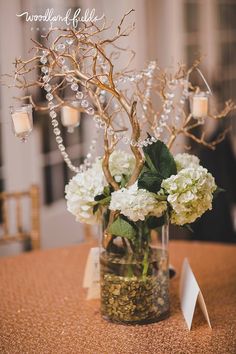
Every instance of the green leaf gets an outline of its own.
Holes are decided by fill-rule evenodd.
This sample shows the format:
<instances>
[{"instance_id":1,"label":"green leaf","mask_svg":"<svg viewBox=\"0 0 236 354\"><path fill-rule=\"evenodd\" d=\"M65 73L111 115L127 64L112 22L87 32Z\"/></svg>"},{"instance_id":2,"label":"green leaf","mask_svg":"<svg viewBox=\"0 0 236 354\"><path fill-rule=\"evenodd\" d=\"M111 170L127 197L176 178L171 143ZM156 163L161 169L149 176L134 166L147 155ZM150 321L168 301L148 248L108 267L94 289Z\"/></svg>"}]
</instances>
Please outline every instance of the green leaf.
<instances>
[{"instance_id":1,"label":"green leaf","mask_svg":"<svg viewBox=\"0 0 236 354\"><path fill-rule=\"evenodd\" d=\"M143 148L144 153L147 164L151 171L153 172L157 171L160 176L164 179L165 179L177 173L176 164L172 155L167 147L164 143L159 140L158 141L154 143Z\"/></svg>"},{"instance_id":2,"label":"green leaf","mask_svg":"<svg viewBox=\"0 0 236 354\"><path fill-rule=\"evenodd\" d=\"M112 196L109 196L102 199L98 200L95 200L98 202L94 205L96 206L97 204L98 206L101 205L108 205L110 203L111 197Z\"/></svg>"},{"instance_id":3,"label":"green leaf","mask_svg":"<svg viewBox=\"0 0 236 354\"><path fill-rule=\"evenodd\" d=\"M109 196L111 194L110 187L109 186L105 186L103 192L104 196Z\"/></svg>"},{"instance_id":4,"label":"green leaf","mask_svg":"<svg viewBox=\"0 0 236 354\"><path fill-rule=\"evenodd\" d=\"M143 270L142 275L144 279L145 279L145 278L147 274L149 265L148 258L148 250L146 250L144 256L142 264L143 266Z\"/></svg>"},{"instance_id":5,"label":"green leaf","mask_svg":"<svg viewBox=\"0 0 236 354\"><path fill-rule=\"evenodd\" d=\"M150 157L146 154L145 153L146 165L151 171L155 173L156 171L157 173L157 170L155 166Z\"/></svg>"},{"instance_id":6,"label":"green leaf","mask_svg":"<svg viewBox=\"0 0 236 354\"><path fill-rule=\"evenodd\" d=\"M144 164L141 172L143 173L144 172L150 171L150 169L146 161L145 162Z\"/></svg>"},{"instance_id":7,"label":"green leaf","mask_svg":"<svg viewBox=\"0 0 236 354\"><path fill-rule=\"evenodd\" d=\"M98 203L102 205L106 205L110 203L111 197L112 196L109 196L99 201Z\"/></svg>"},{"instance_id":8,"label":"green leaf","mask_svg":"<svg viewBox=\"0 0 236 354\"><path fill-rule=\"evenodd\" d=\"M157 172L147 171L142 173L138 180L138 188L143 189L145 189L150 192L156 193L160 190L162 181L163 179Z\"/></svg>"},{"instance_id":9,"label":"green leaf","mask_svg":"<svg viewBox=\"0 0 236 354\"><path fill-rule=\"evenodd\" d=\"M214 192L213 195L213 199L215 199L220 193L225 192L226 192L226 190L222 188L218 187L217 188Z\"/></svg>"},{"instance_id":10,"label":"green leaf","mask_svg":"<svg viewBox=\"0 0 236 354\"><path fill-rule=\"evenodd\" d=\"M94 200L97 202L93 207L93 214L95 214L98 209L100 205L108 205L110 202L111 197L110 194L110 188L111 187L108 186L104 187L103 193L99 195L95 196Z\"/></svg>"},{"instance_id":11,"label":"green leaf","mask_svg":"<svg viewBox=\"0 0 236 354\"><path fill-rule=\"evenodd\" d=\"M173 157L164 143L158 140L158 141L148 146L143 148L145 156L145 164L141 174L138 181L138 187L148 190L150 192L156 193L160 190L162 181L167 178L177 173L176 164Z\"/></svg>"},{"instance_id":12,"label":"green leaf","mask_svg":"<svg viewBox=\"0 0 236 354\"><path fill-rule=\"evenodd\" d=\"M194 232L190 224L185 224L182 226L192 233Z\"/></svg>"},{"instance_id":13,"label":"green leaf","mask_svg":"<svg viewBox=\"0 0 236 354\"><path fill-rule=\"evenodd\" d=\"M122 177L120 185L121 188L125 187L128 182L129 178L130 177L123 174Z\"/></svg>"},{"instance_id":14,"label":"green leaf","mask_svg":"<svg viewBox=\"0 0 236 354\"><path fill-rule=\"evenodd\" d=\"M104 205L109 204L111 197L111 191L110 186L105 186L103 190L103 193L99 195L96 195L94 199L97 203L96 206L97 204Z\"/></svg>"},{"instance_id":15,"label":"green leaf","mask_svg":"<svg viewBox=\"0 0 236 354\"><path fill-rule=\"evenodd\" d=\"M116 236L124 237L132 241L135 241L136 235L136 229L127 221L120 217L118 217L110 226L108 230L109 233Z\"/></svg>"},{"instance_id":16,"label":"green leaf","mask_svg":"<svg viewBox=\"0 0 236 354\"><path fill-rule=\"evenodd\" d=\"M94 215L97 211L99 207L99 204L95 204L93 207L93 213Z\"/></svg>"},{"instance_id":17,"label":"green leaf","mask_svg":"<svg viewBox=\"0 0 236 354\"><path fill-rule=\"evenodd\" d=\"M160 217L150 216L147 220L147 226L151 229L157 229L155 228L160 227L164 225L165 223L165 216Z\"/></svg>"},{"instance_id":18,"label":"green leaf","mask_svg":"<svg viewBox=\"0 0 236 354\"><path fill-rule=\"evenodd\" d=\"M100 200L104 199L105 197L105 195L103 194L99 194L101 195L96 195L94 198L95 201L100 202Z\"/></svg>"}]
</instances>

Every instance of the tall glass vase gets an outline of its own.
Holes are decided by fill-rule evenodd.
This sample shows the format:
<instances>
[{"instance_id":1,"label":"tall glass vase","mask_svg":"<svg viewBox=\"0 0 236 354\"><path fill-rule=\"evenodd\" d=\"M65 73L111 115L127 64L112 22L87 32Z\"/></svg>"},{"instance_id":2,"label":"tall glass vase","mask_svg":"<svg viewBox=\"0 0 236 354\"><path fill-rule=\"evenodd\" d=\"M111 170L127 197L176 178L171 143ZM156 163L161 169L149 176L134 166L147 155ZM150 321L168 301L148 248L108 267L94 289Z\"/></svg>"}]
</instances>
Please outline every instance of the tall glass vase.
<instances>
[{"instance_id":1,"label":"tall glass vase","mask_svg":"<svg viewBox=\"0 0 236 354\"><path fill-rule=\"evenodd\" d=\"M112 235L108 233L108 218L105 214L103 222L103 227L102 242L100 256L100 266L101 272L100 276L101 290L101 313L104 318L113 322L128 324L143 324L160 321L168 316L169 312L169 277L168 254L169 224L165 224L154 229L148 229L143 221L138 221L135 225L137 232L137 239L133 242L127 238Z\"/></svg>"}]
</instances>

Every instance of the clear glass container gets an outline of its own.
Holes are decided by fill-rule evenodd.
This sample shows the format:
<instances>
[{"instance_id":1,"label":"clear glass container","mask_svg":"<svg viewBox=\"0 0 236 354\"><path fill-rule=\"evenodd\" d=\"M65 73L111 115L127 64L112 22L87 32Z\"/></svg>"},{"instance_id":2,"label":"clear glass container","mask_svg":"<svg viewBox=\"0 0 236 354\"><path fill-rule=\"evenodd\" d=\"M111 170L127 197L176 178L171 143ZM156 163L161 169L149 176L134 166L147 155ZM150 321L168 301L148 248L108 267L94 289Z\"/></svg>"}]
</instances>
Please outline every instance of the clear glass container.
<instances>
[{"instance_id":1,"label":"clear glass container","mask_svg":"<svg viewBox=\"0 0 236 354\"><path fill-rule=\"evenodd\" d=\"M204 123L204 119L208 116L209 102L209 93L201 91L197 93L195 93L190 97L190 101L191 113L193 117L193 118L197 119L199 122L203 124Z\"/></svg>"},{"instance_id":2,"label":"clear glass container","mask_svg":"<svg viewBox=\"0 0 236 354\"><path fill-rule=\"evenodd\" d=\"M17 108L12 106L11 105L10 110L12 121L12 128L15 135L17 137L23 142L25 142L30 134L33 128L32 109L32 105L30 104L25 104Z\"/></svg>"},{"instance_id":3,"label":"clear glass container","mask_svg":"<svg viewBox=\"0 0 236 354\"><path fill-rule=\"evenodd\" d=\"M100 274L101 296L101 313L104 318L113 322L128 324L145 324L159 321L167 317L169 313L169 269L168 250L169 228L168 224L151 230L147 228L144 222L140 221L135 224L138 231L138 239L134 243L130 240L117 236L111 235L107 233L108 225L108 218L104 215L102 242L100 250Z\"/></svg>"},{"instance_id":4,"label":"clear glass container","mask_svg":"<svg viewBox=\"0 0 236 354\"><path fill-rule=\"evenodd\" d=\"M68 101L67 104L63 105L61 109L61 121L63 126L66 127L67 127L67 131L70 133L73 133L75 128L79 126L80 125L81 115L79 109L79 102L77 101Z\"/></svg>"}]
</instances>

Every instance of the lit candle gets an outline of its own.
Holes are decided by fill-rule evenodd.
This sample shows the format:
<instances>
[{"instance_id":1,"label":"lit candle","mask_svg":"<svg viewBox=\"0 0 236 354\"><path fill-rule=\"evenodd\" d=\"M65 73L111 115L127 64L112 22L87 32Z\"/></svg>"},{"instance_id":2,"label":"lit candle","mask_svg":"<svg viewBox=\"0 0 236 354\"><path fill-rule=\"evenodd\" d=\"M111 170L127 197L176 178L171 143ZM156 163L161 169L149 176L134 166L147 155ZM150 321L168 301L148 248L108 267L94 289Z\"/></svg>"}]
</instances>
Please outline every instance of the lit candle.
<instances>
[{"instance_id":1,"label":"lit candle","mask_svg":"<svg viewBox=\"0 0 236 354\"><path fill-rule=\"evenodd\" d=\"M192 116L195 118L203 118L207 116L208 112L208 96L204 93L202 92L198 94L194 94L192 98Z\"/></svg>"},{"instance_id":2,"label":"lit candle","mask_svg":"<svg viewBox=\"0 0 236 354\"><path fill-rule=\"evenodd\" d=\"M63 126L73 129L75 127L79 125L80 121L80 112L76 108L66 105L64 105L61 110L61 119ZM71 129L70 131L72 131Z\"/></svg>"},{"instance_id":3,"label":"lit candle","mask_svg":"<svg viewBox=\"0 0 236 354\"><path fill-rule=\"evenodd\" d=\"M32 130L32 126L29 118L29 114L26 112L16 112L12 114L12 119L14 127L14 130L16 135L29 132Z\"/></svg>"},{"instance_id":4,"label":"lit candle","mask_svg":"<svg viewBox=\"0 0 236 354\"><path fill-rule=\"evenodd\" d=\"M10 107L10 111L12 120L12 126L15 136L19 137L22 142L25 142L27 138L31 132L33 128L32 109L32 105L27 105L28 104L17 107L18 108Z\"/></svg>"}]
</instances>

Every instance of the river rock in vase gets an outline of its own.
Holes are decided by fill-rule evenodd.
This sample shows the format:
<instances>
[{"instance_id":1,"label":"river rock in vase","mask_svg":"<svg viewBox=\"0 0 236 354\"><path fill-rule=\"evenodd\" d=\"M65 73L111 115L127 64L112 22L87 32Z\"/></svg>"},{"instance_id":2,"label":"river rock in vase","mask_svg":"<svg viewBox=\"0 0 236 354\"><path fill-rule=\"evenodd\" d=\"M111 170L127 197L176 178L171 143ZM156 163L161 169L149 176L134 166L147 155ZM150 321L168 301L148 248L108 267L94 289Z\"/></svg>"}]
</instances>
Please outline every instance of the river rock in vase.
<instances>
[{"instance_id":1,"label":"river rock in vase","mask_svg":"<svg viewBox=\"0 0 236 354\"><path fill-rule=\"evenodd\" d=\"M140 221L134 225L138 235L135 240L130 239L111 234L106 249L102 246L100 256L101 278L101 311L104 318L114 322L129 324L144 324L158 321L167 317L169 313L169 282L168 259L168 225L151 230L146 227L145 222ZM103 240L107 237L107 231L109 220L104 219Z\"/></svg>"}]
</instances>

